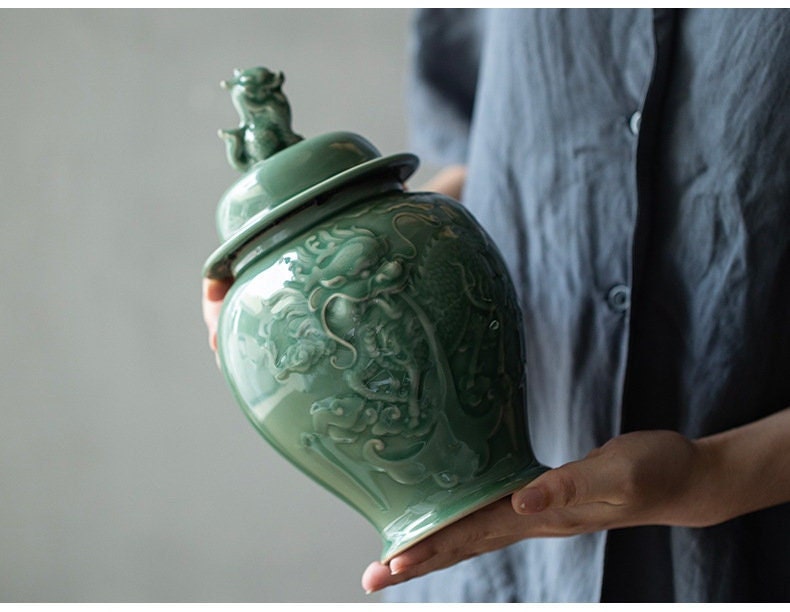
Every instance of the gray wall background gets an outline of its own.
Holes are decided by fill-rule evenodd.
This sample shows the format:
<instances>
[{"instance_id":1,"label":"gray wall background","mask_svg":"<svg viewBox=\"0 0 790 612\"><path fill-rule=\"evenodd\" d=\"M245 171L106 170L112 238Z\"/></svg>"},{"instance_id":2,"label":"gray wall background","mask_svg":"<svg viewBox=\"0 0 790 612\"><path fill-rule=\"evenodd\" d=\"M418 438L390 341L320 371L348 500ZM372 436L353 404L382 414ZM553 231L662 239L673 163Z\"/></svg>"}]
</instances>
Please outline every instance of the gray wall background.
<instances>
[{"instance_id":1,"label":"gray wall background","mask_svg":"<svg viewBox=\"0 0 790 612\"><path fill-rule=\"evenodd\" d=\"M227 390L208 349L199 304L201 265L217 244L213 223L215 202L238 174L227 165L216 130L238 124L228 94L217 86L236 67L263 65L286 72L285 90L292 102L295 129L307 137L342 128L366 135L386 154L407 150L404 107L408 10L277 10L250 11L150 10L0 10L0 117L2 121L0 259L0 599L6 601L369 601L358 584L362 571L379 553L378 535L365 520L286 463L251 428Z\"/></svg>"}]
</instances>

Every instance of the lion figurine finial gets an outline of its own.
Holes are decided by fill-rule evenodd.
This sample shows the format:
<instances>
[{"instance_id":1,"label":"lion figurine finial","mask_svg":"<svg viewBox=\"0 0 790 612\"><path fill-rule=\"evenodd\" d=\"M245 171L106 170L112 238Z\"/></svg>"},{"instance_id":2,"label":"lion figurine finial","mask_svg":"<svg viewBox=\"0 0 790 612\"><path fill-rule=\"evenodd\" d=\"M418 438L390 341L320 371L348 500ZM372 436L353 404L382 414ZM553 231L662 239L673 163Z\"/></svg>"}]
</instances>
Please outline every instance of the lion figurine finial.
<instances>
[{"instance_id":1,"label":"lion figurine finial","mask_svg":"<svg viewBox=\"0 0 790 612\"><path fill-rule=\"evenodd\" d=\"M219 136L225 141L227 158L231 166L242 172L246 171L254 164L303 139L291 130L291 114L288 100L281 90L284 79L283 72L275 73L263 67L256 67L242 71L235 68L233 78L221 82L221 86L231 92L232 100L241 120L238 128L219 131Z\"/></svg>"}]
</instances>

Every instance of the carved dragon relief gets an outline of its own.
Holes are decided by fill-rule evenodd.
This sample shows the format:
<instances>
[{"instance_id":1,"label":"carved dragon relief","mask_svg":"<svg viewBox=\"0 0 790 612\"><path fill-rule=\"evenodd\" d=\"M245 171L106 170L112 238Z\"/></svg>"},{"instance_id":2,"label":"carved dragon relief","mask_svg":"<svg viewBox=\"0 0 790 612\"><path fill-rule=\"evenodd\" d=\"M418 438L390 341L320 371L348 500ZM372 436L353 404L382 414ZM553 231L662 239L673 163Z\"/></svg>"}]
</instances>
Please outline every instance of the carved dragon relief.
<instances>
[{"instance_id":1,"label":"carved dragon relief","mask_svg":"<svg viewBox=\"0 0 790 612\"><path fill-rule=\"evenodd\" d=\"M315 401L310 410L313 429L302 434L302 444L353 476L383 509L390 506L371 475L380 472L400 483L412 484L431 478L444 489L458 486L488 466L488 444L471 442L465 430L485 431L489 438L499 429L506 406L513 403L520 372L510 365L500 322L510 314L498 312L497 304L509 303L499 292L483 235L463 223L444 223L458 214L449 207L401 202L376 211L364 210L349 221L318 229L290 255L291 279L270 296L260 298L260 308L269 313L256 337L240 338L246 346L255 345L255 367L267 368L275 380L284 381L293 374L306 376L320 365L333 368L343 379L348 391ZM403 230L416 224L432 233L432 239L419 252ZM364 218L389 219L394 231L385 234L366 224ZM359 473L360 458L368 467L368 473Z\"/></svg>"}]
</instances>

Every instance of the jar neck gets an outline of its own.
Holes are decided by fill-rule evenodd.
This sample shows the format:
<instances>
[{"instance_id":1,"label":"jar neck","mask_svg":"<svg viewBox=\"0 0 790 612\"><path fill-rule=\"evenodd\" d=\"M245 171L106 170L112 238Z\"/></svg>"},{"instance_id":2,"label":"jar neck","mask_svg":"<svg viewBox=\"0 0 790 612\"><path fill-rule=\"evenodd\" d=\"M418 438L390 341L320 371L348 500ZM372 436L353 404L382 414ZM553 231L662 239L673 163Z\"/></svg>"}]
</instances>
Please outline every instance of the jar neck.
<instances>
[{"instance_id":1,"label":"jar neck","mask_svg":"<svg viewBox=\"0 0 790 612\"><path fill-rule=\"evenodd\" d=\"M233 278L238 278L246 268L284 242L308 230L312 227L351 206L384 193L403 192L403 184L395 178L374 177L368 180L363 180L320 195L284 216L252 238L239 252L231 267Z\"/></svg>"}]
</instances>

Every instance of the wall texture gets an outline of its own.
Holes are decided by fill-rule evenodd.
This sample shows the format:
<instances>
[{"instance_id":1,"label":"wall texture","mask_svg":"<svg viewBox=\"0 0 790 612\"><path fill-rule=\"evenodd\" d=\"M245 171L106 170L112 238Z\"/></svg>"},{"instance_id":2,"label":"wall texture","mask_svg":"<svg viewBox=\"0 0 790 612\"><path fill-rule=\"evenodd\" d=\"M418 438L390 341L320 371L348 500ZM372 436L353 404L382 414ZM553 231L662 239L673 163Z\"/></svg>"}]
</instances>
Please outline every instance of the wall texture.
<instances>
[{"instance_id":1,"label":"wall texture","mask_svg":"<svg viewBox=\"0 0 790 612\"><path fill-rule=\"evenodd\" d=\"M152 10L0 10L0 118L4 143L0 150L0 265L0 601L370 601L358 586L362 570L380 552L377 534L362 518L289 465L259 438L233 401L208 350L199 305L201 265L217 244L213 223L215 201L238 174L227 166L216 129L238 123L228 96L217 84L235 68L261 64L287 73L285 91L292 101L295 129L307 136L343 128L366 135L386 154L405 151L404 87L408 10L269 10L248 11Z\"/></svg>"}]
</instances>

